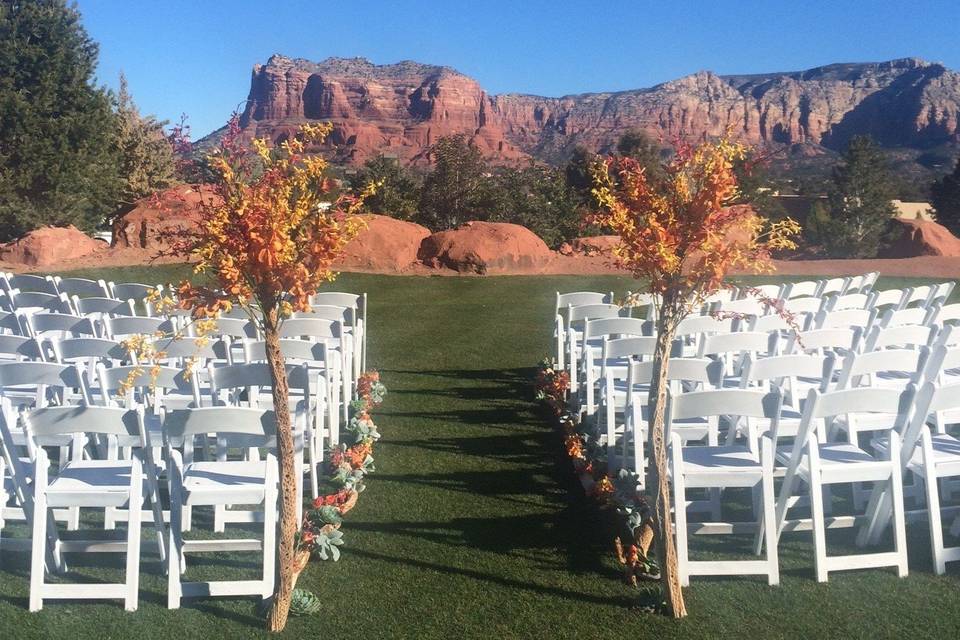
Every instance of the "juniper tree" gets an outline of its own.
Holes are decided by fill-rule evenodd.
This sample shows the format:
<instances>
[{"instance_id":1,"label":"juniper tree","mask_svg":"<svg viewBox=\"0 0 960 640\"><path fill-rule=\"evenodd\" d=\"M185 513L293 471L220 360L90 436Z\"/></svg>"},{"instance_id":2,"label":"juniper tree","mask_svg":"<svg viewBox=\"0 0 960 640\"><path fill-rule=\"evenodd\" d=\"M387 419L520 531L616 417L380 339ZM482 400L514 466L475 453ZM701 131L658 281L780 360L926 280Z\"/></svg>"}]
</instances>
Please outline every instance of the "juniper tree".
<instances>
[{"instance_id":1,"label":"juniper tree","mask_svg":"<svg viewBox=\"0 0 960 640\"><path fill-rule=\"evenodd\" d=\"M164 131L165 121L159 121L153 115L142 116L128 91L126 79L121 73L119 90L114 99L116 113L115 148L117 152L121 179L118 203L121 208L129 207L137 200L173 184L177 167L173 148Z\"/></svg>"},{"instance_id":2,"label":"juniper tree","mask_svg":"<svg viewBox=\"0 0 960 640\"><path fill-rule=\"evenodd\" d=\"M94 83L98 49L81 24L79 11L62 0L0 0L0 239L8 239L45 224L59 225L72 224L88 229L97 226L116 203L119 185L117 154L113 143L114 117L108 92Z\"/></svg>"},{"instance_id":3,"label":"juniper tree","mask_svg":"<svg viewBox=\"0 0 960 640\"><path fill-rule=\"evenodd\" d=\"M828 253L837 257L868 258L876 257L881 245L884 234L895 211L891 201L895 197L892 178L885 155L872 139L866 136L857 136L851 139L841 164L834 168L828 195L830 218L829 227L824 235L824 245Z\"/></svg>"}]
</instances>

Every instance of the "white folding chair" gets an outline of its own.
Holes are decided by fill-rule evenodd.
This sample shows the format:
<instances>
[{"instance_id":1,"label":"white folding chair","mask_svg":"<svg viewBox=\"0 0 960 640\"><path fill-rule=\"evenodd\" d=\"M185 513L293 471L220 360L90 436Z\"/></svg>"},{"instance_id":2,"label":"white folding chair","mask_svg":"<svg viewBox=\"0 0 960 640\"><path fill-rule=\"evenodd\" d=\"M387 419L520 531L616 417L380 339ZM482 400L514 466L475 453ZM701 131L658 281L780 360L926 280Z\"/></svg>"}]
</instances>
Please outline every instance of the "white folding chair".
<instances>
[{"instance_id":1,"label":"white folding chair","mask_svg":"<svg viewBox=\"0 0 960 640\"><path fill-rule=\"evenodd\" d=\"M94 297L110 297L110 292L105 280L94 280L82 278L67 278L55 277L53 278L59 293L63 293L69 297L75 296Z\"/></svg>"},{"instance_id":2,"label":"white folding chair","mask_svg":"<svg viewBox=\"0 0 960 640\"><path fill-rule=\"evenodd\" d=\"M24 426L37 447L33 483L32 546L29 609L38 612L46 599L123 599L127 610L134 611L138 605L141 524L140 517L146 482L148 499L153 507L161 559L165 559L165 547L156 482L157 475L143 428L141 411L99 407L76 406L37 408L23 415ZM117 551L126 553L125 582L112 584L76 584L48 583L45 579L45 565L48 518L46 510L59 507L76 508L122 507L129 510L130 516L125 543L106 544L101 541L71 542L71 549L89 551ZM48 476L49 463L43 445L48 442L58 444L63 437L77 433L117 439L122 445L135 447L136 454L128 460L94 460L75 457L64 465L53 478Z\"/></svg>"},{"instance_id":3,"label":"white folding chair","mask_svg":"<svg viewBox=\"0 0 960 640\"><path fill-rule=\"evenodd\" d=\"M649 322L638 318L616 317L589 320L585 321L581 337L579 369L575 378L571 378L571 387L576 390L576 397L580 405L580 411L591 417L594 408L593 395L593 385L599 378L602 368L602 352L604 340L610 338L650 336L651 326Z\"/></svg>"},{"instance_id":4,"label":"white folding chair","mask_svg":"<svg viewBox=\"0 0 960 640\"><path fill-rule=\"evenodd\" d=\"M820 293L820 289L823 284L819 281L802 281L800 282L788 283L785 287L783 294L783 299L793 299L809 297L818 297Z\"/></svg>"},{"instance_id":5,"label":"white folding chair","mask_svg":"<svg viewBox=\"0 0 960 640\"><path fill-rule=\"evenodd\" d=\"M168 608L179 608L183 598L253 595L269 598L273 591L276 560L276 543L278 484L278 469L276 455L276 418L273 411L238 407L208 407L173 411L165 415L163 428L166 444L170 499L171 525L169 529ZM181 521L183 508L199 506L227 507L236 505L262 505L263 539L203 540L185 540ZM189 554L224 550L262 551L262 577L249 580L185 582L186 558ZM178 447L188 454L194 440L214 433L220 449L225 452L235 449L264 448L267 455L262 459L229 459L226 453L213 460L195 460L186 462ZM302 445L302 415L293 420L295 441Z\"/></svg>"},{"instance_id":6,"label":"white folding chair","mask_svg":"<svg viewBox=\"0 0 960 640\"><path fill-rule=\"evenodd\" d=\"M366 371L367 365L367 341L368 319L368 297L366 293L356 294L341 292L317 292L311 298L311 305L328 305L351 308L354 312L358 334L357 339L360 352L360 365L361 371Z\"/></svg>"},{"instance_id":7,"label":"white folding chair","mask_svg":"<svg viewBox=\"0 0 960 640\"><path fill-rule=\"evenodd\" d=\"M933 381L927 381L918 393L913 418L902 437L902 444L900 460L903 469L922 479L926 503L933 564L936 574L941 575L946 572L946 563L960 560L960 546L945 547L942 520L944 507L941 501L940 486L946 487L960 475L960 440L946 433L931 433L927 423L931 415L941 412L956 412L960 407L960 383L938 387ZM883 534L891 506L891 495L876 491L870 503L877 513L872 523L872 529L867 535L869 542L876 542ZM879 439L873 444L879 453L885 454L890 445L888 439ZM949 532L954 537L960 535L960 518L955 518Z\"/></svg>"},{"instance_id":8,"label":"white folding chair","mask_svg":"<svg viewBox=\"0 0 960 640\"><path fill-rule=\"evenodd\" d=\"M709 416L733 416L750 424L752 419L764 419L776 426L782 398L780 394L751 390L725 390L692 392L668 396L667 421L669 430L678 569L681 584L687 586L691 575L765 575L770 585L779 584L779 574L774 504L773 449L770 437L753 432L743 445L683 447L681 436L672 429L677 420ZM734 487L749 488L760 495L756 526L757 536L766 548L766 557L761 560L690 560L689 553L687 511L687 491L691 489L721 489Z\"/></svg>"},{"instance_id":9,"label":"white folding chair","mask_svg":"<svg viewBox=\"0 0 960 640\"><path fill-rule=\"evenodd\" d=\"M898 434L909 419L916 388L911 385L905 390L872 388L858 388L822 393L812 389L806 401L799 430L792 446L777 450L777 459L787 467L776 505L777 531L783 532L788 509L793 503L801 480L807 488L814 543L817 582L826 582L830 571L895 566L900 577L907 575L907 561L903 488L900 466L900 440ZM826 546L826 523L822 489L837 484L850 484L858 482L887 483L893 499L894 551L846 555L828 556ZM876 413L889 417L890 455L874 457L853 442L821 442L814 431L840 416L861 415ZM870 528L866 522L861 527Z\"/></svg>"}]
</instances>

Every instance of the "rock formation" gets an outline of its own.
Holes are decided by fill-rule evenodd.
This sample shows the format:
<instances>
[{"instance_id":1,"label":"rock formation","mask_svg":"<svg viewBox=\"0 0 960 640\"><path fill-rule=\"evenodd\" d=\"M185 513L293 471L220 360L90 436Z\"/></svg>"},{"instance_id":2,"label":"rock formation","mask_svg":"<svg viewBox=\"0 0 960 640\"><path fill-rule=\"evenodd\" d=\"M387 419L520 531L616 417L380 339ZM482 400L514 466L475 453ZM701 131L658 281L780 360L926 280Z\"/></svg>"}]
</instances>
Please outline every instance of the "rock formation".
<instances>
[{"instance_id":1,"label":"rock formation","mask_svg":"<svg viewBox=\"0 0 960 640\"><path fill-rule=\"evenodd\" d=\"M122 249L133 248L141 250L151 258L160 252L170 248L165 233L174 233L180 229L190 229L196 225L201 200L208 201L212 196L212 189L206 186L188 185L180 185L144 198L138 201L131 210L116 218L113 227L113 247Z\"/></svg>"},{"instance_id":2,"label":"rock formation","mask_svg":"<svg viewBox=\"0 0 960 640\"><path fill-rule=\"evenodd\" d=\"M960 239L955 236L944 226L932 221L924 220L894 219L891 223L891 242L884 250L880 257L891 258L908 258L920 256L933 256L960 257Z\"/></svg>"},{"instance_id":3,"label":"rock formation","mask_svg":"<svg viewBox=\"0 0 960 640\"><path fill-rule=\"evenodd\" d=\"M507 223L496 223L472 221L453 230L438 232L425 239L421 245L418 257L426 266L435 268L446 267L461 273L493 274L502 273L537 273L547 266L553 259L555 255L539 237L523 226Z\"/></svg>"},{"instance_id":4,"label":"rock formation","mask_svg":"<svg viewBox=\"0 0 960 640\"><path fill-rule=\"evenodd\" d=\"M419 249L424 239L431 235L430 229L417 224L379 215L361 215L367 226L345 248L343 257L334 265L337 269L366 271L378 273L401 273L408 270L417 263Z\"/></svg>"},{"instance_id":5,"label":"rock formation","mask_svg":"<svg viewBox=\"0 0 960 640\"><path fill-rule=\"evenodd\" d=\"M466 133L489 157L506 163L531 156L546 160L562 159L577 143L601 152L611 147L623 131L637 127L666 142L676 137L697 140L729 131L751 145L777 144L800 145L809 153L825 148L841 149L852 135L866 132L886 145L919 148L960 143L960 74L937 64L911 58L879 63L835 64L800 72L721 77L707 70L646 89L549 98L526 95L487 95L476 81L447 67L406 62L377 66L364 59L330 59L317 63L275 55L265 64L254 67L247 106L240 120L246 135L282 140L306 120L329 120L335 127L330 143L337 161L359 163L378 153L395 156L403 163L427 163L429 146L441 136Z\"/></svg>"},{"instance_id":6,"label":"rock formation","mask_svg":"<svg viewBox=\"0 0 960 640\"><path fill-rule=\"evenodd\" d=\"M42 227L34 230L17 240L0 246L0 260L7 264L30 267L44 267L56 265L66 261L83 257L106 249L107 245L102 241L93 238L71 225L67 227Z\"/></svg>"}]
</instances>

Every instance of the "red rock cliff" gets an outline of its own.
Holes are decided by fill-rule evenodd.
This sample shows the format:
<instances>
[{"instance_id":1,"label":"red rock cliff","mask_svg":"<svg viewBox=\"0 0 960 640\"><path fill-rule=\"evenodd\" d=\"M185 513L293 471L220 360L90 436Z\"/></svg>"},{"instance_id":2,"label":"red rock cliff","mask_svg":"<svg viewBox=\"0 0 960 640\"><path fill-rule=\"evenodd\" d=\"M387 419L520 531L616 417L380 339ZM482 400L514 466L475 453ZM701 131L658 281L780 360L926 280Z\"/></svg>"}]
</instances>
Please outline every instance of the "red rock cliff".
<instances>
[{"instance_id":1,"label":"red rock cliff","mask_svg":"<svg viewBox=\"0 0 960 640\"><path fill-rule=\"evenodd\" d=\"M577 143L596 150L608 150L624 130L637 127L665 140L679 137L696 140L730 131L748 144L806 144L841 149L852 135L866 132L889 146L917 147L960 143L960 75L940 65L911 58L880 63L830 65L801 72L722 77L705 71L646 89L551 98L523 95L488 96L476 81L449 68L409 62L377 66L364 59L330 59L317 63L275 55L264 65L254 66L248 104L241 121L247 134L281 140L305 120L329 120L336 126L331 141L337 160L357 163L379 153L394 155L404 162L426 162L428 147L441 136L466 133L490 157L508 163L530 155L548 160L560 159Z\"/></svg>"}]
</instances>

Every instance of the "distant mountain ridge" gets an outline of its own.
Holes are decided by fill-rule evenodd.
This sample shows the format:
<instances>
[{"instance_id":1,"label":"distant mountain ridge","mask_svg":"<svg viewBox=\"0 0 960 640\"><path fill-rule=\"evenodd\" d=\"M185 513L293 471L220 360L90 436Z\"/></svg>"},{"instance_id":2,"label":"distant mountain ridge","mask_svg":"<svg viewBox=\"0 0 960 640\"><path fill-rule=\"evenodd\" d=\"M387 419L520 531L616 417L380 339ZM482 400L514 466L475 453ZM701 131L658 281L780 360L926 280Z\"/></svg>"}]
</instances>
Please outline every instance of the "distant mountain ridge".
<instances>
[{"instance_id":1,"label":"distant mountain ridge","mask_svg":"<svg viewBox=\"0 0 960 640\"><path fill-rule=\"evenodd\" d=\"M516 162L532 157L548 161L562 161L577 144L598 151L610 150L625 130L644 129L655 139L700 139L728 132L750 145L783 145L802 150L801 155L829 154L843 148L853 134L870 134L885 146L906 150L912 159L934 150L960 148L960 73L913 57L876 63L839 63L796 72L720 76L706 70L644 89L569 95L555 98L521 94L490 95L473 79L449 67L406 61L380 66L361 58L330 58L319 63L276 55L253 69L248 100L240 121L246 135L282 139L307 120L328 120L335 124L330 146L336 161L356 164L380 153L394 156L404 163L426 163L430 146L441 136L463 133L471 137L483 152L498 162Z\"/></svg>"}]
</instances>

